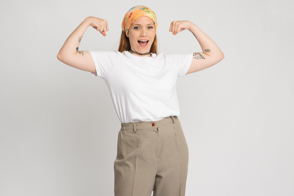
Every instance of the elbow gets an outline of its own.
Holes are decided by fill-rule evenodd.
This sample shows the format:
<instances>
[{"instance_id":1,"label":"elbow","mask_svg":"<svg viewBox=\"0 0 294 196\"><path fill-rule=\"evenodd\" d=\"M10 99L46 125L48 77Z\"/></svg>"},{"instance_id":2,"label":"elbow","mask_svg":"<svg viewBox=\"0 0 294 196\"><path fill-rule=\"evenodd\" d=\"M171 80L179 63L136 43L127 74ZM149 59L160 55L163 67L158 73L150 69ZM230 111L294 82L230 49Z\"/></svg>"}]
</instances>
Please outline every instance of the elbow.
<instances>
[{"instance_id":1,"label":"elbow","mask_svg":"<svg viewBox=\"0 0 294 196\"><path fill-rule=\"evenodd\" d=\"M224 55L223 54L220 58L219 62L223 60L224 59Z\"/></svg>"},{"instance_id":2,"label":"elbow","mask_svg":"<svg viewBox=\"0 0 294 196\"><path fill-rule=\"evenodd\" d=\"M218 55L216 55L218 56L214 58L218 59L217 62L219 62L223 60L224 58L224 54L222 53Z\"/></svg>"},{"instance_id":3,"label":"elbow","mask_svg":"<svg viewBox=\"0 0 294 196\"><path fill-rule=\"evenodd\" d=\"M224 59L224 54L222 52L218 55L221 61L222 60Z\"/></svg>"},{"instance_id":4,"label":"elbow","mask_svg":"<svg viewBox=\"0 0 294 196\"><path fill-rule=\"evenodd\" d=\"M222 53L219 54L214 56L217 60L218 58L220 62L222 60L224 59L224 54Z\"/></svg>"},{"instance_id":5,"label":"elbow","mask_svg":"<svg viewBox=\"0 0 294 196\"><path fill-rule=\"evenodd\" d=\"M222 59L221 60L225 58L223 57L225 57L223 53L222 54Z\"/></svg>"},{"instance_id":6,"label":"elbow","mask_svg":"<svg viewBox=\"0 0 294 196\"><path fill-rule=\"evenodd\" d=\"M60 60L61 60L61 57L59 53L57 55L57 59Z\"/></svg>"},{"instance_id":7,"label":"elbow","mask_svg":"<svg viewBox=\"0 0 294 196\"><path fill-rule=\"evenodd\" d=\"M62 62L65 62L63 61L64 59L64 55L61 55L59 52L57 55L57 59Z\"/></svg>"}]
</instances>

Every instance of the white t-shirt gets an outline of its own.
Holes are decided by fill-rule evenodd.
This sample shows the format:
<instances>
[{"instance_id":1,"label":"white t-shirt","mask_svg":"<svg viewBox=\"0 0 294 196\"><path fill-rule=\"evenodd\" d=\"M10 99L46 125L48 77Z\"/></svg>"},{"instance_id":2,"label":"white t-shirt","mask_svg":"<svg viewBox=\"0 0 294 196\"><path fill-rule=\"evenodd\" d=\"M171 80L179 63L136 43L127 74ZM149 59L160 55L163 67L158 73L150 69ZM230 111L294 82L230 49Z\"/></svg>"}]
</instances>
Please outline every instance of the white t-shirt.
<instances>
[{"instance_id":1,"label":"white t-shirt","mask_svg":"<svg viewBox=\"0 0 294 196\"><path fill-rule=\"evenodd\" d=\"M181 54L171 54L159 53L157 56L154 52L151 57L142 57L134 55L128 51L120 52L116 50L114 51L89 51L95 64L96 69L96 73L92 72L91 73L105 80L111 95L112 99L118 118L122 123L146 121L157 121L169 116L180 116L180 111L176 88L177 77L185 76L188 71L192 61L193 53Z\"/></svg>"}]
</instances>

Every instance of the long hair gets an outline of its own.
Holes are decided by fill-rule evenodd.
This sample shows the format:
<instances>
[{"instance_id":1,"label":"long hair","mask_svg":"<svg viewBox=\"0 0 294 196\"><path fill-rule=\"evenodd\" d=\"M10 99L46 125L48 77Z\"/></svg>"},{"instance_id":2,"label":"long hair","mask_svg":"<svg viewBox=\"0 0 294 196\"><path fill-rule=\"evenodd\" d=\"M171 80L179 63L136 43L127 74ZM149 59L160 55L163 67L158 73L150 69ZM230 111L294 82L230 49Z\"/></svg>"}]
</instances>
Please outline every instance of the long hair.
<instances>
[{"instance_id":1,"label":"long hair","mask_svg":"<svg viewBox=\"0 0 294 196\"><path fill-rule=\"evenodd\" d=\"M129 51L131 49L129 39L126 35L124 31L122 31L121 35L120 42L119 46L118 51L122 53L122 52L126 50L127 51ZM150 51L151 52L156 54L157 56L157 33L154 38L154 40L151 46Z\"/></svg>"}]
</instances>

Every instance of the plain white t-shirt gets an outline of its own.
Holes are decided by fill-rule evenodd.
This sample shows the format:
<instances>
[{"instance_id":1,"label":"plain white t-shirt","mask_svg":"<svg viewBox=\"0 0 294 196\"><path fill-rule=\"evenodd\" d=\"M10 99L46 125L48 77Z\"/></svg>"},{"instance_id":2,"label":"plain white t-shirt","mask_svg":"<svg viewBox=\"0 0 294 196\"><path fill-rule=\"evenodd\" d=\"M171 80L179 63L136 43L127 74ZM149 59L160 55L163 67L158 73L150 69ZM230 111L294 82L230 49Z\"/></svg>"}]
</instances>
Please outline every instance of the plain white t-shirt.
<instances>
[{"instance_id":1,"label":"plain white t-shirt","mask_svg":"<svg viewBox=\"0 0 294 196\"><path fill-rule=\"evenodd\" d=\"M157 121L169 116L180 116L180 111L176 87L176 82L178 77L182 77L186 75L192 62L193 53L181 54L171 54L159 53L157 56L154 52L151 57L142 57L134 55L128 51L120 52L117 50L112 51L89 51L95 64L96 69L96 73L92 72L91 73L105 80L111 95L114 106L119 120L123 123L146 121Z\"/></svg>"}]
</instances>

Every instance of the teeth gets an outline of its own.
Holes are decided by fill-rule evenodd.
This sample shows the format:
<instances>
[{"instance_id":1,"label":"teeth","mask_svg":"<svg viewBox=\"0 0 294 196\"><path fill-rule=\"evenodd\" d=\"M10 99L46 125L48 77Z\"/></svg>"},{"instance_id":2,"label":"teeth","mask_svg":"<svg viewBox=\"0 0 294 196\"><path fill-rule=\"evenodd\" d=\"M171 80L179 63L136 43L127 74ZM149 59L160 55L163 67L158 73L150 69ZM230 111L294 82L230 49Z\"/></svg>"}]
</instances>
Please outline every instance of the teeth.
<instances>
[{"instance_id":1,"label":"teeth","mask_svg":"<svg viewBox=\"0 0 294 196\"><path fill-rule=\"evenodd\" d=\"M141 42L148 42L146 41L142 41L138 40Z\"/></svg>"}]
</instances>

